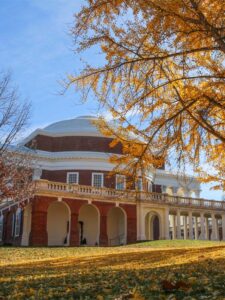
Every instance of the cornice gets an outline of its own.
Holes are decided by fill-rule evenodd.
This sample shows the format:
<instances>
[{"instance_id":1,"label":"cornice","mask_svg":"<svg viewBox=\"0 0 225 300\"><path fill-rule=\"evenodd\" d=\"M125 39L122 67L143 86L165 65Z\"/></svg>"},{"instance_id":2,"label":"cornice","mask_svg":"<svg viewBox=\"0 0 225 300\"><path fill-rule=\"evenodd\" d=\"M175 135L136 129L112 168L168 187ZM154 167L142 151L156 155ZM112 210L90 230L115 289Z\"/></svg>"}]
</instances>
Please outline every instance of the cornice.
<instances>
[{"instance_id":1,"label":"cornice","mask_svg":"<svg viewBox=\"0 0 225 300\"><path fill-rule=\"evenodd\" d=\"M72 132L63 131L61 132L52 132L42 129L37 129L19 143L19 146L21 146L25 145L34 138L38 135L40 135L50 137L68 137L75 136L73 137L79 136L90 137L94 137L98 138L99 137L109 139L114 137L112 136L106 136L100 133L90 131Z\"/></svg>"}]
</instances>

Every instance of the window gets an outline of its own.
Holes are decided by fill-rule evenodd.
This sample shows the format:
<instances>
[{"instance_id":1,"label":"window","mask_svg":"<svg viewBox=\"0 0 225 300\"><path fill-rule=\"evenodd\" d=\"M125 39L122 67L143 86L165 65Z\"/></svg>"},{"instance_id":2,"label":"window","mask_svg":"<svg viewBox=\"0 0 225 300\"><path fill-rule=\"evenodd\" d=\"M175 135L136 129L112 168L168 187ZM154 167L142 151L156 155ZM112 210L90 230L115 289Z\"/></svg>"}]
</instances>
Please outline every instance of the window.
<instances>
[{"instance_id":1,"label":"window","mask_svg":"<svg viewBox=\"0 0 225 300\"><path fill-rule=\"evenodd\" d=\"M14 236L15 222L15 215L13 212L12 219L12 224L11 222L12 226L12 231L11 234L13 238Z\"/></svg>"},{"instance_id":2,"label":"window","mask_svg":"<svg viewBox=\"0 0 225 300\"><path fill-rule=\"evenodd\" d=\"M136 184L136 189L140 191L144 190L143 189L143 187L142 178L138 178Z\"/></svg>"},{"instance_id":3,"label":"window","mask_svg":"<svg viewBox=\"0 0 225 300\"><path fill-rule=\"evenodd\" d=\"M124 175L116 175L116 189L119 190L125 190L126 188L126 179Z\"/></svg>"},{"instance_id":4,"label":"window","mask_svg":"<svg viewBox=\"0 0 225 300\"><path fill-rule=\"evenodd\" d=\"M3 215L1 215L0 218L0 241L2 241L3 235Z\"/></svg>"},{"instance_id":5,"label":"window","mask_svg":"<svg viewBox=\"0 0 225 300\"><path fill-rule=\"evenodd\" d=\"M97 187L103 187L103 174L101 173L92 173L92 186Z\"/></svg>"},{"instance_id":6,"label":"window","mask_svg":"<svg viewBox=\"0 0 225 300\"><path fill-rule=\"evenodd\" d=\"M21 208L18 208L15 215L15 237L18 237L20 234L21 222L22 212Z\"/></svg>"},{"instance_id":7,"label":"window","mask_svg":"<svg viewBox=\"0 0 225 300\"><path fill-rule=\"evenodd\" d=\"M79 173L77 172L68 172L67 175L67 183L70 184L78 184L79 182Z\"/></svg>"}]
</instances>

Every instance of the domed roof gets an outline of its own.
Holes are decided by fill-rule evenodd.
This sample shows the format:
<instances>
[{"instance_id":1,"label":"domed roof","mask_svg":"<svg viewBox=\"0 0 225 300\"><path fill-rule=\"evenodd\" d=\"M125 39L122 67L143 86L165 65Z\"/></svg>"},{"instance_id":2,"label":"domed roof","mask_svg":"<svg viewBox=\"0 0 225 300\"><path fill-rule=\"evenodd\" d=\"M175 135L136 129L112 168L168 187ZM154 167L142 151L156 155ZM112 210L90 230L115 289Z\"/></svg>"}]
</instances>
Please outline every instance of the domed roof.
<instances>
[{"instance_id":1,"label":"domed roof","mask_svg":"<svg viewBox=\"0 0 225 300\"><path fill-rule=\"evenodd\" d=\"M31 133L28 137L24 139L20 145L24 145L38 135L41 135L53 137L74 136L87 136L100 137L104 137L104 135L102 134L94 123L98 118L94 116L81 116L72 119L64 120L53 123L49 125L42 129L37 129Z\"/></svg>"},{"instance_id":2,"label":"domed roof","mask_svg":"<svg viewBox=\"0 0 225 300\"><path fill-rule=\"evenodd\" d=\"M97 117L91 116L82 116L72 119L64 120L57 122L51 124L44 128L43 131L50 134L57 135L67 135L92 136L102 136L102 134L101 134L96 126L93 121L97 121Z\"/></svg>"}]
</instances>

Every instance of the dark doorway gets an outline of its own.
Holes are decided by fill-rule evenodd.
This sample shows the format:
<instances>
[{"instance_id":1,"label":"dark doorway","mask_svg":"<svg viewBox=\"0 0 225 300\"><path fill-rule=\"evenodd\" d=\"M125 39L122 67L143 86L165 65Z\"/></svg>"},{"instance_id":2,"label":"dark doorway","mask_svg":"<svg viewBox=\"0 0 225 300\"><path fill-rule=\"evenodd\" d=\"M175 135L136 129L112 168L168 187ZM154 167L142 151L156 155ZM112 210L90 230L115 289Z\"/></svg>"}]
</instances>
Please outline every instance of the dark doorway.
<instances>
[{"instance_id":1,"label":"dark doorway","mask_svg":"<svg viewBox=\"0 0 225 300\"><path fill-rule=\"evenodd\" d=\"M155 215L156 216L153 216L152 224L153 226L153 240L159 240L160 232L159 221L159 217Z\"/></svg>"}]
</instances>

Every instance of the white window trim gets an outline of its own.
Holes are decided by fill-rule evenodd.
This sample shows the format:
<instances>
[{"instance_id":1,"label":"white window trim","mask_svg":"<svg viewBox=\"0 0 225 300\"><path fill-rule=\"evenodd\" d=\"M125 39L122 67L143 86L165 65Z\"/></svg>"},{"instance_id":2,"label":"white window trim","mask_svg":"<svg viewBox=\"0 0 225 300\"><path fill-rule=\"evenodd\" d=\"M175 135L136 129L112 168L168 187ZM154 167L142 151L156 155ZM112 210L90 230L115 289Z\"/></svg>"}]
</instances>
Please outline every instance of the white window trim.
<instances>
[{"instance_id":1,"label":"white window trim","mask_svg":"<svg viewBox=\"0 0 225 300\"><path fill-rule=\"evenodd\" d=\"M0 241L4 240L3 239L3 235L4 223L4 216L2 215L0 215Z\"/></svg>"},{"instance_id":2,"label":"white window trim","mask_svg":"<svg viewBox=\"0 0 225 300\"><path fill-rule=\"evenodd\" d=\"M102 179L101 186L101 188L104 187L104 173L94 172L92 174L92 185L94 188L94 175L101 175Z\"/></svg>"},{"instance_id":3,"label":"white window trim","mask_svg":"<svg viewBox=\"0 0 225 300\"><path fill-rule=\"evenodd\" d=\"M15 235L13 236L18 237L20 235L21 227L21 215L22 211L21 208L18 208L15 214L14 230Z\"/></svg>"},{"instance_id":4,"label":"white window trim","mask_svg":"<svg viewBox=\"0 0 225 300\"><path fill-rule=\"evenodd\" d=\"M77 178L77 183L72 183L75 184L79 184L79 172L67 172L67 182L69 185L69 176L72 174L76 174Z\"/></svg>"},{"instance_id":5,"label":"white window trim","mask_svg":"<svg viewBox=\"0 0 225 300\"><path fill-rule=\"evenodd\" d=\"M15 229L15 213L13 213L12 216L12 224L11 222L12 226L11 236L14 237Z\"/></svg>"},{"instance_id":6,"label":"white window trim","mask_svg":"<svg viewBox=\"0 0 225 300\"><path fill-rule=\"evenodd\" d=\"M124 175L116 174L116 189L121 190L126 190L126 176ZM119 177L122 177L124 180L124 188L123 189L119 189L117 188L118 180Z\"/></svg>"}]
</instances>

